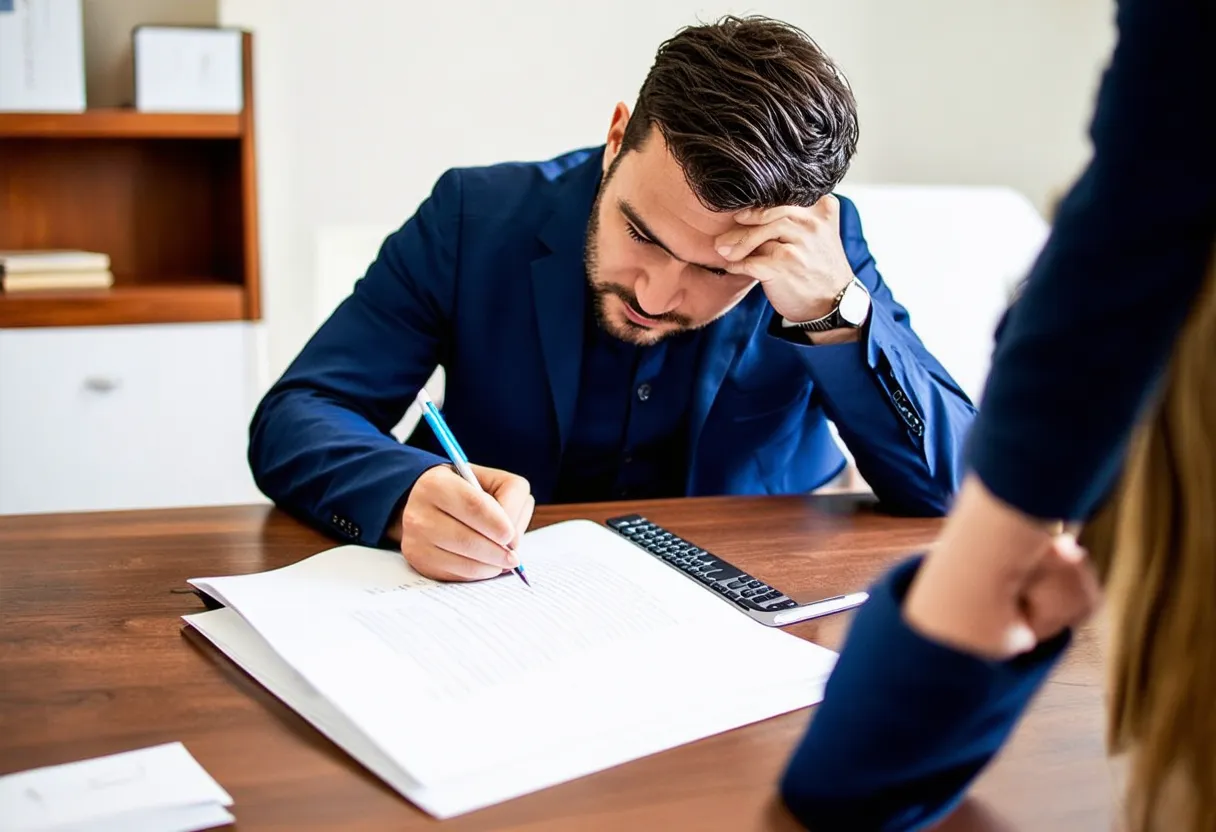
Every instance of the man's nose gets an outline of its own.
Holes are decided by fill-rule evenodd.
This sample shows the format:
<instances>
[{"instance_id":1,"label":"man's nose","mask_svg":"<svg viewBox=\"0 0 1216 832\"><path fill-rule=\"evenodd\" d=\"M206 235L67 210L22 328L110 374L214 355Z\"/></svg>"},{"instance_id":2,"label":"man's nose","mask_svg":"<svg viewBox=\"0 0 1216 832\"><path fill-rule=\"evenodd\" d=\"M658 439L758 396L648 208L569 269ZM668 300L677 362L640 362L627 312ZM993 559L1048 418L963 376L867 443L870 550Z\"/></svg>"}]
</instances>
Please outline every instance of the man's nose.
<instances>
[{"instance_id":1,"label":"man's nose","mask_svg":"<svg viewBox=\"0 0 1216 832\"><path fill-rule=\"evenodd\" d=\"M674 261L665 268L648 270L640 277L635 285L635 295L640 309L647 314L656 317L676 309L682 301L681 276L683 264Z\"/></svg>"}]
</instances>

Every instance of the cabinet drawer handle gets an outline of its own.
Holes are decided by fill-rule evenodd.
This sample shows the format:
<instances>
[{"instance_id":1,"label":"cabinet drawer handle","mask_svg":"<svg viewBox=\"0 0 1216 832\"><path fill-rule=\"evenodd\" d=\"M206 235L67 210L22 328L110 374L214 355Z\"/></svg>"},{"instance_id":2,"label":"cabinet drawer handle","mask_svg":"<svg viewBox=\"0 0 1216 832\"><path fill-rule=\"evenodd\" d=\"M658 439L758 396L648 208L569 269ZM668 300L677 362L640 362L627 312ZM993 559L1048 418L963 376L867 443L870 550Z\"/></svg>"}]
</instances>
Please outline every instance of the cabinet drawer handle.
<instances>
[{"instance_id":1,"label":"cabinet drawer handle","mask_svg":"<svg viewBox=\"0 0 1216 832\"><path fill-rule=\"evenodd\" d=\"M98 376L93 376L85 378L84 385L90 391L102 393L111 392L119 386L119 381L113 378Z\"/></svg>"}]
</instances>

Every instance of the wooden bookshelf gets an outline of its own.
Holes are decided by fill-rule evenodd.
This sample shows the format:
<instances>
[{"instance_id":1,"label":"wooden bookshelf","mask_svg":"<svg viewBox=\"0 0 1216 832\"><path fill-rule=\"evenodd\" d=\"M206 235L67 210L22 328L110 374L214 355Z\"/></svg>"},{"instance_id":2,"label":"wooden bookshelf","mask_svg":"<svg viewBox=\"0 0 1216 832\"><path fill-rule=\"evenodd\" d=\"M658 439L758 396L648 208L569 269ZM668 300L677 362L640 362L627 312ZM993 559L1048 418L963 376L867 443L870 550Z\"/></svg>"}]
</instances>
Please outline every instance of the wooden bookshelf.
<instances>
[{"instance_id":1,"label":"wooden bookshelf","mask_svg":"<svg viewBox=\"0 0 1216 832\"><path fill-rule=\"evenodd\" d=\"M253 84L253 35L244 33L244 108L240 114L160 114L118 108L90 110L79 114L7 113L0 116L0 249L82 249L109 254L115 286L108 290L0 293L0 327L77 326L260 319L260 295Z\"/></svg>"}]
</instances>

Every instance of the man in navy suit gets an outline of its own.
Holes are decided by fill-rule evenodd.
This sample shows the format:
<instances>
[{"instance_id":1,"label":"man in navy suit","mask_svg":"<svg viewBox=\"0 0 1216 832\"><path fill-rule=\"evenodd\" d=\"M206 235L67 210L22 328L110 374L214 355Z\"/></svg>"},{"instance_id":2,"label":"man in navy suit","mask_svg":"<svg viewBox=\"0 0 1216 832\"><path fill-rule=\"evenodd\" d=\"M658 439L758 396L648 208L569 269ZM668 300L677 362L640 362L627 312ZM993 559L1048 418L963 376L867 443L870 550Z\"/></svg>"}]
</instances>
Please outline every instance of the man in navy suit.
<instances>
[{"instance_id":1,"label":"man in navy suit","mask_svg":"<svg viewBox=\"0 0 1216 832\"><path fill-rule=\"evenodd\" d=\"M803 32L774 20L726 18L715 24L686 29L662 45L633 110L618 104L604 145L537 162L447 171L413 217L386 239L376 261L266 396L252 420L249 459L258 484L280 506L355 543L398 546L418 571L439 579L470 580L494 576L518 563L513 549L536 503L691 495L804 493L830 480L845 464L828 426L832 421L881 502L904 513L943 513L957 485L963 439L975 413L966 396L922 344L874 266L853 204L830 193L847 171L858 138L854 100L836 68ZM453 471L426 427L401 445L389 433L438 365L446 370L445 415L487 493L480 494Z\"/></svg>"}]
</instances>

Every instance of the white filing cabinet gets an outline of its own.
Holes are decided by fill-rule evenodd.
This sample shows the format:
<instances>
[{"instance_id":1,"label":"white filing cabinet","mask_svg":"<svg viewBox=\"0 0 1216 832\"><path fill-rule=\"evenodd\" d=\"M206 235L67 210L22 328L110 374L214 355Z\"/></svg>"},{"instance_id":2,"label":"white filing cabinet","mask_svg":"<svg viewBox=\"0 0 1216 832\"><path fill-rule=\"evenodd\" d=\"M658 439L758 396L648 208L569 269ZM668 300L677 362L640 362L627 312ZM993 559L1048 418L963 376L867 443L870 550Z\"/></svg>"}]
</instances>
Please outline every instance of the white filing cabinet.
<instances>
[{"instance_id":1,"label":"white filing cabinet","mask_svg":"<svg viewBox=\"0 0 1216 832\"><path fill-rule=\"evenodd\" d=\"M260 325L247 322L14 329L0 330L0 514L231 504L264 500L255 488L246 463L247 429L259 393Z\"/></svg>"}]
</instances>

